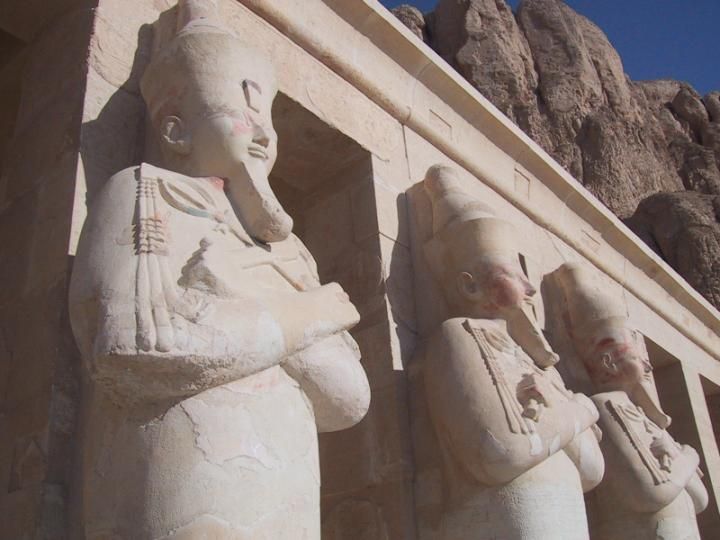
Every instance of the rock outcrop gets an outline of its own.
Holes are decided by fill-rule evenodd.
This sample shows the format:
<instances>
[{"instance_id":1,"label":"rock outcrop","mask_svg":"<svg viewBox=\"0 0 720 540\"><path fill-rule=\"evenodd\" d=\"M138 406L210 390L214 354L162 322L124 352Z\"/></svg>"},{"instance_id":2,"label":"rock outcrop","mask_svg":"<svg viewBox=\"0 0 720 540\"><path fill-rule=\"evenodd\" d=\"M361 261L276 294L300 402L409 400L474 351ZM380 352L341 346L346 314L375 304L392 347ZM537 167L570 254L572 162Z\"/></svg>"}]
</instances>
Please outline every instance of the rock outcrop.
<instances>
[{"instance_id":1,"label":"rock outcrop","mask_svg":"<svg viewBox=\"0 0 720 540\"><path fill-rule=\"evenodd\" d=\"M426 24L424 15L418 8L408 5L403 5L393 9L393 14L407 27L417 36L426 42L428 38L426 31Z\"/></svg>"},{"instance_id":2,"label":"rock outcrop","mask_svg":"<svg viewBox=\"0 0 720 540\"><path fill-rule=\"evenodd\" d=\"M691 191L655 194L642 201L634 214L628 221L628 225L692 285L715 306L720 306L720 224L717 219L720 214L720 197Z\"/></svg>"},{"instance_id":3,"label":"rock outcrop","mask_svg":"<svg viewBox=\"0 0 720 540\"><path fill-rule=\"evenodd\" d=\"M670 80L633 82L625 74L620 56L600 28L559 0L522 0L515 14L504 0L440 0L433 12L423 14L409 5L394 9L397 16L504 113L552 155L564 167L643 238L710 301L720 308L720 242L701 235L698 223L711 223L720 228L713 209L720 190L720 91L702 97L688 84ZM692 237L692 247L681 246Z\"/></svg>"}]
</instances>

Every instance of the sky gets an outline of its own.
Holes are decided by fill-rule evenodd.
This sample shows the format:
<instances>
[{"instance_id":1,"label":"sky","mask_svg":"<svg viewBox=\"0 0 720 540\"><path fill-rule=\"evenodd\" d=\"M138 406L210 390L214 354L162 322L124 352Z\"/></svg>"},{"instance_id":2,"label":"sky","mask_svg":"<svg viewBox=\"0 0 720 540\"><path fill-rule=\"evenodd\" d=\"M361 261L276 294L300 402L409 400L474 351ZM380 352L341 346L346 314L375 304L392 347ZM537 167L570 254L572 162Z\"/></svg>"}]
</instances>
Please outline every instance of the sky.
<instances>
[{"instance_id":1,"label":"sky","mask_svg":"<svg viewBox=\"0 0 720 540\"><path fill-rule=\"evenodd\" d=\"M567 4L581 14L587 17L602 29L619 52L626 71L633 80L643 80L667 78L690 82L702 96L712 90L720 90L720 56L717 49L720 44L720 0L566 0ZM381 0L382 4L389 8L405 3L414 5L423 11L431 11L438 0ZM515 9L521 0L508 0L511 6Z\"/></svg>"}]
</instances>

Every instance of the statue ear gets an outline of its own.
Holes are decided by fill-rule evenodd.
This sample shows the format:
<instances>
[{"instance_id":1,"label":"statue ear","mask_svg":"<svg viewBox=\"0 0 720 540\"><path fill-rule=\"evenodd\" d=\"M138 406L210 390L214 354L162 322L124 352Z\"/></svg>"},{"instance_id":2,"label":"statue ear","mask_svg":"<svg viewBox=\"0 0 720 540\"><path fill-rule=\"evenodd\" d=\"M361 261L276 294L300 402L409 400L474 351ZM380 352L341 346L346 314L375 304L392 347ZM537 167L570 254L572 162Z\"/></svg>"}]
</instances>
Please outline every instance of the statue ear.
<instances>
[{"instance_id":1,"label":"statue ear","mask_svg":"<svg viewBox=\"0 0 720 540\"><path fill-rule=\"evenodd\" d=\"M461 272L456 279L456 283L460 296L471 301L478 301L482 296L482 292L478 283L474 276L467 272Z\"/></svg>"},{"instance_id":2,"label":"statue ear","mask_svg":"<svg viewBox=\"0 0 720 540\"><path fill-rule=\"evenodd\" d=\"M160 132L163 146L175 153L183 155L189 154L191 150L191 138L182 119L176 116L168 116L163 119L160 128Z\"/></svg>"},{"instance_id":3,"label":"statue ear","mask_svg":"<svg viewBox=\"0 0 720 540\"><path fill-rule=\"evenodd\" d=\"M603 353L601 357L601 363L605 370L615 375L619 370L619 369L611 354L607 353Z\"/></svg>"}]
</instances>

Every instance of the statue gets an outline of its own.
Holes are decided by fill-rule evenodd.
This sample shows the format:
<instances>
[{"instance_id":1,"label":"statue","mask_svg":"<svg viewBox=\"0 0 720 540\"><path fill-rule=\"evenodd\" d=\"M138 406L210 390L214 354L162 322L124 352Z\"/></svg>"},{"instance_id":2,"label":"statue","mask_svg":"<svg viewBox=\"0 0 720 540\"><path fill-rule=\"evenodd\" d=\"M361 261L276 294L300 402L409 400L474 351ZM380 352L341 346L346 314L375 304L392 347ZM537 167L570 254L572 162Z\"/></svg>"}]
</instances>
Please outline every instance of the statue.
<instances>
[{"instance_id":1,"label":"statue","mask_svg":"<svg viewBox=\"0 0 720 540\"><path fill-rule=\"evenodd\" d=\"M91 205L74 264L70 297L72 327L86 367L81 428L80 481L74 496L78 538L152 540L209 538L285 540L320 540L320 491L317 432L341 430L360 422L369 407L370 392L357 347L348 332L360 317L339 284L320 285L313 258L292 231L292 223L270 188L268 176L277 154L270 110L277 88L271 64L216 22L213 0L179 0L177 35L155 54L140 84L162 152L163 167L144 164L114 174Z\"/></svg>"},{"instance_id":2,"label":"statue","mask_svg":"<svg viewBox=\"0 0 720 540\"><path fill-rule=\"evenodd\" d=\"M421 361L428 406L443 458L444 502L441 540L503 539L554 540L589 538L583 494L601 481L604 465L598 444L597 409L586 396L568 391L553 365L559 360L542 334L528 305L535 291L521 269L514 227L494 215L490 208L462 192L454 169L437 165L429 170L423 185L432 202L433 236L425 245L425 256L447 299L451 316L428 338Z\"/></svg>"},{"instance_id":3,"label":"statue","mask_svg":"<svg viewBox=\"0 0 720 540\"><path fill-rule=\"evenodd\" d=\"M564 291L569 334L597 392L592 398L598 408L604 437L601 446L607 464L605 477L596 491L598 531L593 531L593 538L599 540L688 540L700 538L695 515L707 507L708 495L702 482L697 451L689 446L677 444L666 430L671 420L661 408L643 335L629 326L624 305L605 291L580 264L569 263L562 266L555 274Z\"/></svg>"}]
</instances>

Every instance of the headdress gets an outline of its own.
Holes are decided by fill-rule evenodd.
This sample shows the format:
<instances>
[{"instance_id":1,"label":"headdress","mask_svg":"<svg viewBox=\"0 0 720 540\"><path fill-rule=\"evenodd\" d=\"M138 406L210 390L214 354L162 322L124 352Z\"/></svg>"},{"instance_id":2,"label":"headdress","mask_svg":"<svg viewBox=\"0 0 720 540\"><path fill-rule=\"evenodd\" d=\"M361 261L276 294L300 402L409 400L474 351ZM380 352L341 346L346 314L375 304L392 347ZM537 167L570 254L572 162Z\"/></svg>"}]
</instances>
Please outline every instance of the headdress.
<instances>
[{"instance_id":1,"label":"headdress","mask_svg":"<svg viewBox=\"0 0 720 540\"><path fill-rule=\"evenodd\" d=\"M269 106L277 90L277 83L270 62L260 53L242 43L237 36L221 24L217 15L216 0L179 0L177 10L177 26L173 38L166 44L161 43L141 79L141 90L154 123L169 115L178 115L185 100L198 100L211 113L225 105L228 89L218 81L227 81L237 84L237 92L258 91L263 95L256 97ZM244 86L244 81L254 81L255 89Z\"/></svg>"},{"instance_id":2,"label":"headdress","mask_svg":"<svg viewBox=\"0 0 720 540\"><path fill-rule=\"evenodd\" d=\"M603 369L603 363L607 357L616 357L629 354L636 355L649 361L648 353L643 335L631 326L624 303L595 281L587 268L577 263L566 263L556 271L556 276L565 293L569 332L577 352L590 372L597 368ZM652 375L648 373L638 384L630 398L643 408L648 416L664 430L670 423L670 418L662 411Z\"/></svg>"},{"instance_id":3,"label":"headdress","mask_svg":"<svg viewBox=\"0 0 720 540\"><path fill-rule=\"evenodd\" d=\"M472 271L473 264L480 258L500 258L517 260L518 256L516 230L510 223L497 217L491 208L462 191L455 169L437 164L429 169L424 180L424 185L432 203L433 223L433 236L425 245L426 256L437 278L443 281L445 276L454 274L460 271Z\"/></svg>"}]
</instances>

